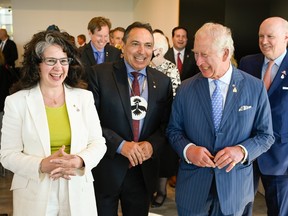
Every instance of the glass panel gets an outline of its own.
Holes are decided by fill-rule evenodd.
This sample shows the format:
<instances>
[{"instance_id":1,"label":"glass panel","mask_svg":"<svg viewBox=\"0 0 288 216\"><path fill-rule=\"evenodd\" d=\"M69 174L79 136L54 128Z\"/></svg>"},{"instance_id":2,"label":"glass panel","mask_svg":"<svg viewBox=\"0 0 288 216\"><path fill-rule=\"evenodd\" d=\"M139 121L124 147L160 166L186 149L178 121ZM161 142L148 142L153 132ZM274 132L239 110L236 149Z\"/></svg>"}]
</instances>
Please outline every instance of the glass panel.
<instances>
[{"instance_id":1,"label":"glass panel","mask_svg":"<svg viewBox=\"0 0 288 216\"><path fill-rule=\"evenodd\" d=\"M0 28L6 29L8 34L13 41L13 33L12 16L12 9L10 8L0 8Z\"/></svg>"}]
</instances>

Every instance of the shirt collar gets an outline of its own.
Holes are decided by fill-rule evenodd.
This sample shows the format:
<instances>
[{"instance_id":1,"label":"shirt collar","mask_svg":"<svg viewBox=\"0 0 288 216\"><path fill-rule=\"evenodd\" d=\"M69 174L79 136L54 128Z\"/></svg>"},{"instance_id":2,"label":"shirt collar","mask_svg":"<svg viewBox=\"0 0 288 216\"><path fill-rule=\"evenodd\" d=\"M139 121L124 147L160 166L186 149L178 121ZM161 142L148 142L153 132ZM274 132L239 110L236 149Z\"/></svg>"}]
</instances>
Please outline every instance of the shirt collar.
<instances>
[{"instance_id":1,"label":"shirt collar","mask_svg":"<svg viewBox=\"0 0 288 216\"><path fill-rule=\"evenodd\" d=\"M182 57L183 55L184 57L185 52L185 48L180 51L176 50L173 46L174 55L175 54L176 55L180 52Z\"/></svg>"},{"instance_id":2,"label":"shirt collar","mask_svg":"<svg viewBox=\"0 0 288 216\"><path fill-rule=\"evenodd\" d=\"M286 48L285 51L285 52L279 56L279 57L274 60L274 63L279 67L281 64L287 52ZM270 60L265 57L264 61L264 65L266 65Z\"/></svg>"},{"instance_id":3,"label":"shirt collar","mask_svg":"<svg viewBox=\"0 0 288 216\"><path fill-rule=\"evenodd\" d=\"M94 53L103 53L104 51L104 47L102 50L98 50L93 46L92 41L90 44L92 49Z\"/></svg>"},{"instance_id":4,"label":"shirt collar","mask_svg":"<svg viewBox=\"0 0 288 216\"><path fill-rule=\"evenodd\" d=\"M126 66L127 72L130 76L131 72L135 72L136 70L132 68L130 64L124 59L124 62ZM147 76L146 69L148 67L145 67L145 68L139 71L136 72L143 74L141 75L146 76Z\"/></svg>"},{"instance_id":5,"label":"shirt collar","mask_svg":"<svg viewBox=\"0 0 288 216\"><path fill-rule=\"evenodd\" d=\"M225 85L229 85L232 77L233 66L232 68L231 62L229 66L229 67L226 73L221 77L219 79L221 82L227 84ZM215 79L208 78L209 83L213 81Z\"/></svg>"}]
</instances>

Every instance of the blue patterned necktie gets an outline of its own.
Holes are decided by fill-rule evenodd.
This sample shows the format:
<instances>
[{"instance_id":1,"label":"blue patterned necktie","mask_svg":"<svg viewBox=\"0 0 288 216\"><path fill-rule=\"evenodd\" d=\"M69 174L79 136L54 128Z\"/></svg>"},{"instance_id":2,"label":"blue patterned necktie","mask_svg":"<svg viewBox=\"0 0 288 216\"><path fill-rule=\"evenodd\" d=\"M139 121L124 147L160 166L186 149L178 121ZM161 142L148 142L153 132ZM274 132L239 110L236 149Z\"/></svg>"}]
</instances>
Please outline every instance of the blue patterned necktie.
<instances>
[{"instance_id":1,"label":"blue patterned necktie","mask_svg":"<svg viewBox=\"0 0 288 216\"><path fill-rule=\"evenodd\" d=\"M223 98L221 92L220 86L220 82L221 81L217 80L212 81L214 82L216 87L212 95L212 100L211 98L212 106L212 110L214 125L215 130L218 131L222 116L223 104Z\"/></svg>"},{"instance_id":2,"label":"blue patterned necktie","mask_svg":"<svg viewBox=\"0 0 288 216\"><path fill-rule=\"evenodd\" d=\"M104 55L103 54L105 53L97 51L96 53L97 55L97 64L100 64L104 62Z\"/></svg>"}]
</instances>

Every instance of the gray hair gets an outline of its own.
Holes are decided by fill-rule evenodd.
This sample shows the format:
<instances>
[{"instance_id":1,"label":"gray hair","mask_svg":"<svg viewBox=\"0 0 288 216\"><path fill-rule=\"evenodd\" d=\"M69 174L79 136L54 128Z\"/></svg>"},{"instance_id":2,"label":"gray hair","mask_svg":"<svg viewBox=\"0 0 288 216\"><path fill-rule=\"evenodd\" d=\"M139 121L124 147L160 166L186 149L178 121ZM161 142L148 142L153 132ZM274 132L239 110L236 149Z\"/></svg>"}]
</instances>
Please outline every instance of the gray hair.
<instances>
[{"instance_id":1,"label":"gray hair","mask_svg":"<svg viewBox=\"0 0 288 216\"><path fill-rule=\"evenodd\" d=\"M53 35L47 34L44 41L40 41L40 42L36 44L35 48L35 52L38 58L41 59L43 54L47 47L48 47L55 44L55 37L51 36Z\"/></svg>"},{"instance_id":2,"label":"gray hair","mask_svg":"<svg viewBox=\"0 0 288 216\"><path fill-rule=\"evenodd\" d=\"M234 53L234 42L233 42L231 30L229 28L217 23L213 23L209 22L210 23L206 23L196 32L195 37L196 38L201 35L205 35L210 36L211 39L212 37L212 45L217 51L219 53L227 49L229 50L229 57L231 58Z\"/></svg>"}]
</instances>

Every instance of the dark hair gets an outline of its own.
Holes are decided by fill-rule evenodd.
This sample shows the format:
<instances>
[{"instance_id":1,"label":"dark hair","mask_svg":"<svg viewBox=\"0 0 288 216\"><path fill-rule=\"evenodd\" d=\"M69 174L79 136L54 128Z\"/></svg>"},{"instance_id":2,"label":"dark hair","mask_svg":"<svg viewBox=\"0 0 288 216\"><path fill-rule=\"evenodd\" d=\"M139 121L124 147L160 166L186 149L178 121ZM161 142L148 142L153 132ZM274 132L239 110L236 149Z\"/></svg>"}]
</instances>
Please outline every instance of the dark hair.
<instances>
[{"instance_id":1,"label":"dark hair","mask_svg":"<svg viewBox=\"0 0 288 216\"><path fill-rule=\"evenodd\" d=\"M87 29L90 30L90 31L93 35L95 30L96 30L100 31L103 26L108 26L109 30L111 29L111 23L109 19L104 17L96 17L92 18L88 24L88 25Z\"/></svg>"},{"instance_id":2,"label":"dark hair","mask_svg":"<svg viewBox=\"0 0 288 216\"><path fill-rule=\"evenodd\" d=\"M122 39L125 44L126 44L128 36L132 29L137 28L143 28L149 31L152 37L153 37L153 32L152 28L149 23L133 22L135 23L133 23L127 27L124 34L123 39Z\"/></svg>"},{"instance_id":3,"label":"dark hair","mask_svg":"<svg viewBox=\"0 0 288 216\"><path fill-rule=\"evenodd\" d=\"M77 38L81 38L85 43L86 41L86 36L83 34L81 34L77 36Z\"/></svg>"},{"instance_id":4,"label":"dark hair","mask_svg":"<svg viewBox=\"0 0 288 216\"><path fill-rule=\"evenodd\" d=\"M188 31L185 27L181 26L176 26L178 27L173 28L172 33L172 39L174 37L175 33L175 31L181 29L185 31L186 33L187 38L188 36Z\"/></svg>"},{"instance_id":5,"label":"dark hair","mask_svg":"<svg viewBox=\"0 0 288 216\"><path fill-rule=\"evenodd\" d=\"M113 32L118 31L125 33L125 28L121 27L115 27L117 28L113 29Z\"/></svg>"},{"instance_id":6,"label":"dark hair","mask_svg":"<svg viewBox=\"0 0 288 216\"><path fill-rule=\"evenodd\" d=\"M60 31L59 27L54 24L49 26L48 26L46 30L49 31L56 31L60 32Z\"/></svg>"},{"instance_id":7,"label":"dark hair","mask_svg":"<svg viewBox=\"0 0 288 216\"><path fill-rule=\"evenodd\" d=\"M24 52L22 65L21 72L21 77L19 81L12 87L11 92L12 93L16 92L23 89L29 89L35 86L40 80L40 76L39 74L40 70L39 65L42 61L43 54L46 49L51 46L54 45L60 46L67 55L68 57L73 59L69 66L68 74L64 81L64 83L72 87L86 88L87 84L81 79L83 77L84 69L82 64L80 61L80 57L76 47L71 43L67 37L67 33L64 34L57 31L44 31L34 34L30 42L27 43L24 47Z\"/></svg>"}]
</instances>

